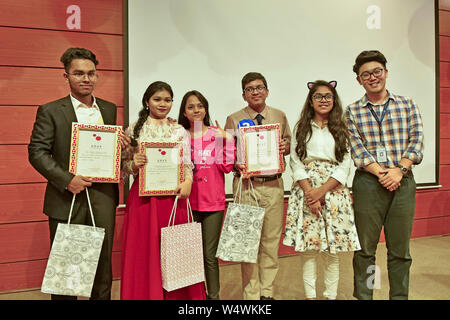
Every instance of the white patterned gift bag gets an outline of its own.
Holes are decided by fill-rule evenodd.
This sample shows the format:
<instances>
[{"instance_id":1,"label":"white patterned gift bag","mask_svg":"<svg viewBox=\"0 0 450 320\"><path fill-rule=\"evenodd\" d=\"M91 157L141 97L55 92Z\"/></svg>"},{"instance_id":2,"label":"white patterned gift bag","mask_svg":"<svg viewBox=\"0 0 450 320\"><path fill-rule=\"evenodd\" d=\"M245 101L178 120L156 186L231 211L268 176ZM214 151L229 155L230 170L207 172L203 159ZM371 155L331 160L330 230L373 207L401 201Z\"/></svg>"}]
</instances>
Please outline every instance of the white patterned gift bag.
<instances>
[{"instance_id":1,"label":"white patterned gift bag","mask_svg":"<svg viewBox=\"0 0 450 320\"><path fill-rule=\"evenodd\" d=\"M42 293L76 296L90 297L105 233L104 228L96 227L87 188L86 193L93 226L70 224L74 202L76 196L74 193L67 224L59 223L52 246L41 288Z\"/></svg>"},{"instance_id":2,"label":"white patterned gift bag","mask_svg":"<svg viewBox=\"0 0 450 320\"><path fill-rule=\"evenodd\" d=\"M250 179L249 184L252 194L255 199L257 206L240 203L242 194L242 176L239 181L235 196L234 202L229 204L226 213L216 254L216 257L226 261L241 262L256 263L258 254L262 228L265 212L264 208L260 208ZM239 193L239 202L236 201Z\"/></svg>"},{"instance_id":3,"label":"white patterned gift bag","mask_svg":"<svg viewBox=\"0 0 450 320\"><path fill-rule=\"evenodd\" d=\"M176 197L168 225L169 226L161 229L161 263L162 283L164 290L171 291L201 282L205 281L204 272L204 264L202 238L201 224L193 221L192 211L188 199L187 202L187 208L188 222L184 224L174 225L177 207L177 203L178 197Z\"/></svg>"}]
</instances>

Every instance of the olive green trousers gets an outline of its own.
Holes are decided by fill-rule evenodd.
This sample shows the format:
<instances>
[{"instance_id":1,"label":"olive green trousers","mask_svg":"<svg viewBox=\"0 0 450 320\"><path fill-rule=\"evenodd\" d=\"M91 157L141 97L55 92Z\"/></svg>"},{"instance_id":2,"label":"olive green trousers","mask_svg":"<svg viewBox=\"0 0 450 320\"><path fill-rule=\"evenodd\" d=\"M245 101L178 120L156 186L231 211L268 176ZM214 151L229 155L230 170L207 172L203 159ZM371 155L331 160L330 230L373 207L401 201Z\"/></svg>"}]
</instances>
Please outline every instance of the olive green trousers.
<instances>
[{"instance_id":1,"label":"olive green trousers","mask_svg":"<svg viewBox=\"0 0 450 320\"><path fill-rule=\"evenodd\" d=\"M373 298L373 290L377 285L375 270L380 268L375 261L376 251L383 225L387 250L387 266L389 282L389 299L408 299L409 285L409 276L412 259L410 255L410 239L414 217L415 207L416 184L412 174L402 178L401 185L397 190L390 192L379 183L377 177L367 172L357 170L355 174L352 187L354 203L355 222L361 246L361 250L355 252L353 257L354 279L354 297L361 300L369 300Z\"/></svg>"}]
</instances>

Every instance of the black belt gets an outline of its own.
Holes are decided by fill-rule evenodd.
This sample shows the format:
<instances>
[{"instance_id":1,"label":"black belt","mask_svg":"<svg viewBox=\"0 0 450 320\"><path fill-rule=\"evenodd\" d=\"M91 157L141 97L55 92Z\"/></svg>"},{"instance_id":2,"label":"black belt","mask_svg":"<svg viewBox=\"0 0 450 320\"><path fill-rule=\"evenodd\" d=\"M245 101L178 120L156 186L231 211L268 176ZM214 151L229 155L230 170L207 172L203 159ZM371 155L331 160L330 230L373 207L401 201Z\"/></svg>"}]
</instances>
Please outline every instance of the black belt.
<instances>
[{"instance_id":1,"label":"black belt","mask_svg":"<svg viewBox=\"0 0 450 320\"><path fill-rule=\"evenodd\" d=\"M271 181L276 180L282 177L282 174L280 173L277 174L272 176L254 176L250 177L250 180L261 183ZM240 176L240 174L235 172L234 175L235 177L239 178Z\"/></svg>"}]
</instances>

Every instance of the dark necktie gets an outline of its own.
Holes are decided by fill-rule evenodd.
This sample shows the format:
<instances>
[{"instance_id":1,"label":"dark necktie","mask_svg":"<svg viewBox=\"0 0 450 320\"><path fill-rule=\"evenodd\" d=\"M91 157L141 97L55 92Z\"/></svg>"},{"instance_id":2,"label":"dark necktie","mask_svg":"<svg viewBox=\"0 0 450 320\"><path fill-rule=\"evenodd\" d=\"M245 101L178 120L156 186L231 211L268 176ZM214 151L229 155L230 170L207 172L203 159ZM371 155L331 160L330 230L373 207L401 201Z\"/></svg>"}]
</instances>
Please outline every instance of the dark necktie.
<instances>
[{"instance_id":1,"label":"dark necktie","mask_svg":"<svg viewBox=\"0 0 450 320\"><path fill-rule=\"evenodd\" d=\"M261 114L257 114L256 117L257 123L258 125L262 125L262 121L263 117Z\"/></svg>"}]
</instances>

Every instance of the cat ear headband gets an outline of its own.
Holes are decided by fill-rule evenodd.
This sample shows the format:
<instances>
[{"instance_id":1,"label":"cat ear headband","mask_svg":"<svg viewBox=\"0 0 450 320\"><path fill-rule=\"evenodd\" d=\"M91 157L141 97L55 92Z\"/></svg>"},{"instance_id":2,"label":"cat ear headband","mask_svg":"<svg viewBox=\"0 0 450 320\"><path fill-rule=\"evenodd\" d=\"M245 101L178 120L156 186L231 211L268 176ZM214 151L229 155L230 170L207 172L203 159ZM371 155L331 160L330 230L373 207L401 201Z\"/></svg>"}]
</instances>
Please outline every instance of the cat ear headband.
<instances>
[{"instance_id":1,"label":"cat ear headband","mask_svg":"<svg viewBox=\"0 0 450 320\"><path fill-rule=\"evenodd\" d=\"M333 80L328 83L334 88L336 88L337 84L337 81ZM310 89L314 86L315 82L308 82L307 85L308 88Z\"/></svg>"}]
</instances>

